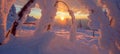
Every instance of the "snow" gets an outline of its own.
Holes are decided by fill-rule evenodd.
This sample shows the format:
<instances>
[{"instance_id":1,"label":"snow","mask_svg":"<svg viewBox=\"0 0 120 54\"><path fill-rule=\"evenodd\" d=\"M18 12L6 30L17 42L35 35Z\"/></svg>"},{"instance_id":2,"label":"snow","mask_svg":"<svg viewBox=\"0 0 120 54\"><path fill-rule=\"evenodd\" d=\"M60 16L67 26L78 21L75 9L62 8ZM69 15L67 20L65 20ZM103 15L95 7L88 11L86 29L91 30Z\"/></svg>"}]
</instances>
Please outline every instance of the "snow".
<instances>
[{"instance_id":1,"label":"snow","mask_svg":"<svg viewBox=\"0 0 120 54\"><path fill-rule=\"evenodd\" d=\"M68 10L69 13L72 18L72 23L71 27L70 40L73 41L75 40L76 34L76 22L74 12L72 10Z\"/></svg>"},{"instance_id":2,"label":"snow","mask_svg":"<svg viewBox=\"0 0 120 54\"><path fill-rule=\"evenodd\" d=\"M6 30L6 24L7 16L11 7L15 0L0 0L0 38L0 45L2 41L2 45L0 47L0 53L3 54L9 54L7 53L14 54L120 54L120 36L119 32L120 22L119 24L120 19L118 14L120 14L120 7L118 3L120 2L120 1L116 0L98 0L99 4L94 0L77 0L81 2L90 13L89 18L89 24L92 29L97 29L100 31L96 31L94 38L92 35L94 33L90 30L88 30L80 29L80 30L75 27L76 25L75 17L72 11L73 10L69 10L69 13L72 17L72 23L73 23L71 27L72 27L70 31L64 29L56 30L51 30L56 12L57 11L55 6L54 5L57 0L35 0L35 1L31 6L30 5L26 11L25 9L22 17L24 18L20 23L19 28L25 21L27 16L30 12L31 8L34 7L34 6L37 2L42 10L42 16L38 24L34 27L37 29L29 30L22 30L18 32L17 31L17 36L15 36L11 35L5 38ZM103 11L104 8L106 11L106 15ZM75 40L71 42L70 40ZM112 21L108 20L111 19Z\"/></svg>"},{"instance_id":3,"label":"snow","mask_svg":"<svg viewBox=\"0 0 120 54\"><path fill-rule=\"evenodd\" d=\"M43 34L35 36L32 33L36 30L32 30L32 32L30 33L26 31L28 30L24 30L24 32L23 30L21 35L20 33L17 37L17 38L11 36L11 39L7 44L0 46L0 53L3 54L13 53L14 54L108 54L108 51L100 48L98 42L98 36L94 37L93 37L89 34L86 33L91 33L91 31L89 30L78 30L81 32L77 32L76 39L74 42L72 42L69 40L70 34L70 32L65 30L59 30L49 31ZM96 34L98 34L97 32Z\"/></svg>"}]
</instances>

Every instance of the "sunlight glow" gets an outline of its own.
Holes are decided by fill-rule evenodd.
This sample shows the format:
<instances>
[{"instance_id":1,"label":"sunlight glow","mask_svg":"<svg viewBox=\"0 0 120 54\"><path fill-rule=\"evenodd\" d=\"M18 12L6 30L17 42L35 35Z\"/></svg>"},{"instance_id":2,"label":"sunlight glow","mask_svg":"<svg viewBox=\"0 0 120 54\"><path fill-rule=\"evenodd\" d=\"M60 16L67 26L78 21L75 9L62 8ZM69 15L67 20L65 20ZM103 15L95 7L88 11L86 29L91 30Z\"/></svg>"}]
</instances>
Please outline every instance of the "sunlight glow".
<instances>
[{"instance_id":1,"label":"sunlight glow","mask_svg":"<svg viewBox=\"0 0 120 54\"><path fill-rule=\"evenodd\" d=\"M63 17L60 18L62 21L66 19Z\"/></svg>"},{"instance_id":2,"label":"sunlight glow","mask_svg":"<svg viewBox=\"0 0 120 54\"><path fill-rule=\"evenodd\" d=\"M60 24L64 25L67 24L67 19L71 19L71 17L68 12L57 11L55 18L55 21L59 23ZM88 19L89 14L79 12L75 12L77 13L74 13L76 19Z\"/></svg>"},{"instance_id":3,"label":"sunlight glow","mask_svg":"<svg viewBox=\"0 0 120 54\"><path fill-rule=\"evenodd\" d=\"M70 17L68 12L65 12L57 11L55 18L72 18Z\"/></svg>"},{"instance_id":4,"label":"sunlight glow","mask_svg":"<svg viewBox=\"0 0 120 54\"><path fill-rule=\"evenodd\" d=\"M58 11L56 14L55 18L61 18L62 17L63 19L63 16L66 20L66 18L71 19L71 17L68 12L64 12ZM76 12L75 14L74 12L74 14L77 20L78 19L88 19L89 14L85 13Z\"/></svg>"}]
</instances>

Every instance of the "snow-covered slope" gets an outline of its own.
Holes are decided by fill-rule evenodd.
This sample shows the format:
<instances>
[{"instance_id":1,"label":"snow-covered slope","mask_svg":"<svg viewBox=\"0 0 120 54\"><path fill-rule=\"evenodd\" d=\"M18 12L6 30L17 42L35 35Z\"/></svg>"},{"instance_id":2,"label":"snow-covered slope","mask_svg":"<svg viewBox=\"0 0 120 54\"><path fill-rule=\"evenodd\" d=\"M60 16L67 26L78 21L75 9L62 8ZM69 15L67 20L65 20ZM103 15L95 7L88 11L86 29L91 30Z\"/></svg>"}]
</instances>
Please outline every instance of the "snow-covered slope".
<instances>
[{"instance_id":1,"label":"snow-covered slope","mask_svg":"<svg viewBox=\"0 0 120 54\"><path fill-rule=\"evenodd\" d=\"M108 51L106 50L101 49L98 44L98 37L96 36L97 37L93 37L88 33L91 33L91 31L85 30L78 30L81 32L77 32L76 40L73 42L69 41L70 33L69 31L63 30L59 30L49 31L43 34L39 34L36 36L32 35L32 33L31 33L26 30L27 31L23 31L17 38L12 37L9 43L5 44L7 45L0 46L0 53L2 54L6 54L10 53L15 54L108 54ZM96 34L98 34L97 32Z\"/></svg>"}]
</instances>

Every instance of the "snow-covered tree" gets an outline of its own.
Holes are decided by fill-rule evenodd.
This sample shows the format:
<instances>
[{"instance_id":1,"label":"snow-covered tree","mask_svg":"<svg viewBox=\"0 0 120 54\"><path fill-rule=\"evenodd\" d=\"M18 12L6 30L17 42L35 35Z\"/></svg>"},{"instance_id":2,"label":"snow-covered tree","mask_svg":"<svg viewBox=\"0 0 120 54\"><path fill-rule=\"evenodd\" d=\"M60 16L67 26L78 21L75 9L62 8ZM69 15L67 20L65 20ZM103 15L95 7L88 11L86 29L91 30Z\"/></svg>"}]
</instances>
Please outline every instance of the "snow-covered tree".
<instances>
[{"instance_id":1,"label":"snow-covered tree","mask_svg":"<svg viewBox=\"0 0 120 54\"><path fill-rule=\"evenodd\" d=\"M109 0L102 1L104 0L100 0L100 2L103 8L105 8L107 12L107 16L110 18L112 18L111 27L116 30L116 31L120 33L120 28L119 30L120 26L120 21L119 23L120 19L120 14L119 16L120 12L120 4L119 6L120 1L118 0L111 0L107 1Z\"/></svg>"},{"instance_id":2,"label":"snow-covered tree","mask_svg":"<svg viewBox=\"0 0 120 54\"><path fill-rule=\"evenodd\" d=\"M89 18L90 16L90 20L94 22L94 21L98 21L100 23L100 27L97 25L97 27L96 26L93 22L92 24L95 26L92 26L92 27L100 28L100 35L99 42L101 47L103 47L103 48L108 50L110 52L108 53L115 54L119 54L120 52L119 47L119 42L120 44L119 40L120 42L119 36L120 36L118 31L119 31L118 27L119 29L119 23L120 25L119 20L120 22L119 18L120 16L116 14L120 13L119 12L118 9L119 8L115 6L117 6L115 0L97 0L99 1L104 4L100 4L103 6L98 6L95 2L86 0L81 0L86 7L87 5L87 9L91 12ZM102 9L104 9L102 7L104 7L106 7L107 11L108 15L110 16L109 17L108 19L108 16L106 16L106 15L103 11ZM110 17L113 18L111 23L112 23L110 26L110 21L109 20ZM92 17L93 16L95 17ZM93 18L95 19L92 19Z\"/></svg>"},{"instance_id":3,"label":"snow-covered tree","mask_svg":"<svg viewBox=\"0 0 120 54\"><path fill-rule=\"evenodd\" d=\"M6 29L6 23L8 14L11 7L15 1L16 0L0 0L0 42L1 42L5 39Z\"/></svg>"},{"instance_id":4,"label":"snow-covered tree","mask_svg":"<svg viewBox=\"0 0 120 54\"><path fill-rule=\"evenodd\" d=\"M7 30L11 27L13 22L18 18L17 15L15 5L12 5L12 6L8 15L7 20Z\"/></svg>"},{"instance_id":5,"label":"snow-covered tree","mask_svg":"<svg viewBox=\"0 0 120 54\"><path fill-rule=\"evenodd\" d=\"M100 25L98 21L98 18L94 12L94 10L88 10L91 12L89 16L88 15L89 21L89 23L88 24L91 29L99 29Z\"/></svg>"},{"instance_id":6,"label":"snow-covered tree","mask_svg":"<svg viewBox=\"0 0 120 54\"><path fill-rule=\"evenodd\" d=\"M98 16L96 16L96 12L95 14L93 9L92 9L88 11L91 12L89 14L91 15L88 16L89 20L88 24L91 30L93 30L93 38L95 35L95 31L99 29L100 28L100 24L98 20Z\"/></svg>"},{"instance_id":7,"label":"snow-covered tree","mask_svg":"<svg viewBox=\"0 0 120 54\"><path fill-rule=\"evenodd\" d=\"M111 54L120 54L120 48L119 50L120 44L120 38L119 40L120 36L120 31L119 26L120 28L120 21L119 23L120 19L120 14L119 16L120 12L119 6L120 8L119 3L120 1L116 0L99 0L100 5L107 10L107 14L108 18L112 18L112 20L110 25L111 29L110 30L112 31L109 31L109 34L112 35L107 38L109 38L110 37L111 43L110 45L112 46L109 46L109 50Z\"/></svg>"},{"instance_id":8,"label":"snow-covered tree","mask_svg":"<svg viewBox=\"0 0 120 54\"><path fill-rule=\"evenodd\" d=\"M50 27L53 21L56 14L56 10L57 11L55 6L54 6L57 0L38 0L38 3L42 11L41 13L42 15L39 21L39 25L35 33L36 34L42 33L47 31L48 27Z\"/></svg>"}]
</instances>

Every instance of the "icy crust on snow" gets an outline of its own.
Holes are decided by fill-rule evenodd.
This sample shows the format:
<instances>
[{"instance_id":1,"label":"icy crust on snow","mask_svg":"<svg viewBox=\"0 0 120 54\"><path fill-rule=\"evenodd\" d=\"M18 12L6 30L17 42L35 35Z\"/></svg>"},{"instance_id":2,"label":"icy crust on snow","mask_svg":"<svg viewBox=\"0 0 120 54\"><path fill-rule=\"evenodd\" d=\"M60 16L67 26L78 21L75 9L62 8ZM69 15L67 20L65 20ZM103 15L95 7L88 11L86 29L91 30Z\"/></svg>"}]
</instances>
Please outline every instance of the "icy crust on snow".
<instances>
[{"instance_id":1,"label":"icy crust on snow","mask_svg":"<svg viewBox=\"0 0 120 54\"><path fill-rule=\"evenodd\" d=\"M84 33L81 33L81 36L79 32L78 34L76 35L80 37L79 38L77 41L77 39L73 42L70 41L69 38L65 37L70 35L68 31L56 31L57 33L55 33L50 31L46 32L46 33L35 36L31 36L23 37L20 36L24 34L22 34L18 37L16 38L12 36L11 35L11 39L7 44L0 46L0 53L3 54L8 54L8 53L12 54L10 53L15 54L108 54L108 51L106 50L101 49L98 44L98 39L97 37L93 37L88 35ZM59 33L63 33L61 34L57 34ZM85 31L88 32L90 31ZM85 36L82 36L83 35Z\"/></svg>"}]
</instances>

